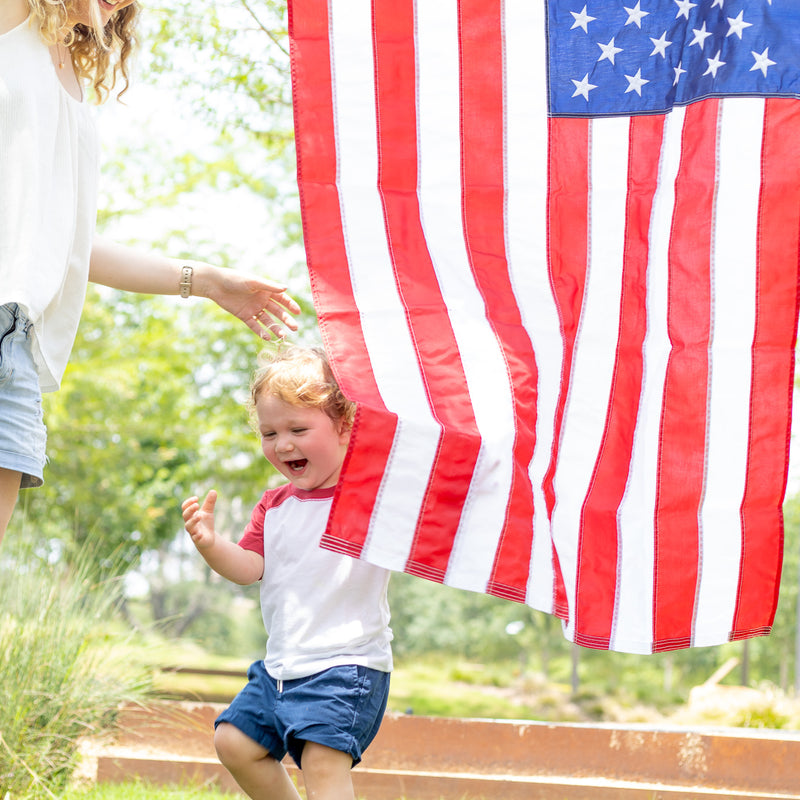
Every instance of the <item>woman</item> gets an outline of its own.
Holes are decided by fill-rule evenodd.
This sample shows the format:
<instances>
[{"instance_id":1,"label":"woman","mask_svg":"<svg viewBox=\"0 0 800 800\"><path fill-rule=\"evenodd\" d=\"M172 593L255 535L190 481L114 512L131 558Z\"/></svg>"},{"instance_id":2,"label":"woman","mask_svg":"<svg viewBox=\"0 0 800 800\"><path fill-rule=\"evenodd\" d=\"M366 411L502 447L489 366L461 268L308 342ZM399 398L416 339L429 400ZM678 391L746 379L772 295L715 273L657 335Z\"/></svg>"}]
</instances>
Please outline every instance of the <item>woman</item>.
<instances>
[{"instance_id":1,"label":"woman","mask_svg":"<svg viewBox=\"0 0 800 800\"><path fill-rule=\"evenodd\" d=\"M84 97L84 85L91 84L99 101L106 98L120 75L126 83L138 7L136 0L0 0L0 542L8 525L20 488L42 485L46 433L41 417L41 392L58 389L73 344L88 280L117 289L150 294L200 295L211 299L263 336L284 335L282 324L295 331L298 306L277 283L198 262L140 253L94 236L96 213L97 137Z\"/></svg>"}]
</instances>

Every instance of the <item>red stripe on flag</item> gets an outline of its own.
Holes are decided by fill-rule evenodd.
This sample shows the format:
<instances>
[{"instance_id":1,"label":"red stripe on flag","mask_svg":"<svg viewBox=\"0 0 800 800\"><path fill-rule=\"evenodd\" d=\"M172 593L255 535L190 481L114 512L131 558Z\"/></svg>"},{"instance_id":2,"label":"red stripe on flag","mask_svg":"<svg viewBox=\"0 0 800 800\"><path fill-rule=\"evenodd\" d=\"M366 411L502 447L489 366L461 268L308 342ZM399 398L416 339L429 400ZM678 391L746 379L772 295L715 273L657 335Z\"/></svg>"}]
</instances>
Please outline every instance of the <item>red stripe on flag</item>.
<instances>
[{"instance_id":1,"label":"red stripe on flag","mask_svg":"<svg viewBox=\"0 0 800 800\"><path fill-rule=\"evenodd\" d=\"M633 118L631 122L628 166L625 239L620 308L619 331L609 405L602 441L581 516L575 613L576 642L594 647L609 648L615 611L615 592L618 570L618 545L617 514L628 480L643 379L643 345L647 328L646 286L649 249L648 241L653 201L658 184L658 169L664 125L663 116Z\"/></svg>"},{"instance_id":2,"label":"red stripe on flag","mask_svg":"<svg viewBox=\"0 0 800 800\"><path fill-rule=\"evenodd\" d=\"M558 446L561 434L579 322L584 298L588 257L589 179L588 163L590 122L585 119L558 118L548 120L548 260L551 284L560 322L563 355L561 385L554 423L553 451L549 467L543 481L543 487L548 513L551 518L555 502L554 479L557 466ZM556 554L556 583L554 587L554 613L566 619L568 614L568 601Z\"/></svg>"},{"instance_id":3,"label":"red stripe on flag","mask_svg":"<svg viewBox=\"0 0 800 800\"><path fill-rule=\"evenodd\" d=\"M699 544L699 511L702 501L705 465L708 352L711 333L711 253L714 218L718 101L710 100L688 106L684 122L681 165L678 174L669 253L668 330L671 346L664 387L660 435L655 522L653 638L653 651L690 646L698 572Z\"/></svg>"},{"instance_id":4,"label":"red stripe on flag","mask_svg":"<svg viewBox=\"0 0 800 800\"><path fill-rule=\"evenodd\" d=\"M781 508L786 484L790 435L790 416L798 303L798 257L800 238L797 222L800 205L800 172L796 155L800 126L800 107L795 100L766 100L762 162L762 186L759 216L756 327L753 351L750 430L746 489L741 513L743 530L740 580L732 639L766 632L772 622L777 605L783 546L783 521ZM786 454L782 460L774 456L779 452Z\"/></svg>"},{"instance_id":5,"label":"red stripe on flag","mask_svg":"<svg viewBox=\"0 0 800 800\"><path fill-rule=\"evenodd\" d=\"M503 93L504 81L502 11L502 0L460 0L458 5L460 42L463 220L467 247L474 275L486 304L488 319L503 350L512 385L516 436L513 448L513 471L506 516L487 589L488 593L523 602L526 595L533 530L533 494L528 471L535 443L537 369L533 349L516 304L508 270L505 242L504 110Z\"/></svg>"},{"instance_id":6,"label":"red stripe on flag","mask_svg":"<svg viewBox=\"0 0 800 800\"><path fill-rule=\"evenodd\" d=\"M373 0L373 19L378 137L379 183L387 235L397 284L414 344L430 408L442 430L414 536L405 571L439 581L443 580L480 449L480 440L458 347L424 235L417 192L418 175L414 21L414 3L397 0Z\"/></svg>"},{"instance_id":7,"label":"red stripe on flag","mask_svg":"<svg viewBox=\"0 0 800 800\"><path fill-rule=\"evenodd\" d=\"M345 395L358 398L367 409L362 409L351 441L360 445L351 451L333 503L327 537L351 554L359 555L367 535L372 511L393 440L397 417L386 410L374 379L350 279L336 179L337 171L336 138L331 90L331 56L328 35L329 20L324 5L314 14L295 15L289 5L289 27L292 56L294 115L297 144L298 183L303 211L304 236L312 289L319 313L319 324L332 367Z\"/></svg>"}]
</instances>

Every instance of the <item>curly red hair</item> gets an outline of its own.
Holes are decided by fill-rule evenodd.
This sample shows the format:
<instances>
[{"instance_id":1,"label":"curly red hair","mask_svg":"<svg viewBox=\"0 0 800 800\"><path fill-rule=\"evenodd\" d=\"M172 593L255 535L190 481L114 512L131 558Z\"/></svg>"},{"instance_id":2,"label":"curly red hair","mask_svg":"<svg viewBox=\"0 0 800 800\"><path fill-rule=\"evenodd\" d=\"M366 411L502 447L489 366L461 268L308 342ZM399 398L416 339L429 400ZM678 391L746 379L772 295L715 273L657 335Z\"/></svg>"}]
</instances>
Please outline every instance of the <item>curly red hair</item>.
<instances>
[{"instance_id":1,"label":"curly red hair","mask_svg":"<svg viewBox=\"0 0 800 800\"><path fill-rule=\"evenodd\" d=\"M263 354L260 360L267 363L256 371L251 382L248 410L254 415L256 402L263 393L273 395L294 406L317 408L323 411L335 422L343 422L346 428L352 428L357 405L345 397L334 377L326 355L321 348L309 348L293 345L272 355Z\"/></svg>"}]
</instances>

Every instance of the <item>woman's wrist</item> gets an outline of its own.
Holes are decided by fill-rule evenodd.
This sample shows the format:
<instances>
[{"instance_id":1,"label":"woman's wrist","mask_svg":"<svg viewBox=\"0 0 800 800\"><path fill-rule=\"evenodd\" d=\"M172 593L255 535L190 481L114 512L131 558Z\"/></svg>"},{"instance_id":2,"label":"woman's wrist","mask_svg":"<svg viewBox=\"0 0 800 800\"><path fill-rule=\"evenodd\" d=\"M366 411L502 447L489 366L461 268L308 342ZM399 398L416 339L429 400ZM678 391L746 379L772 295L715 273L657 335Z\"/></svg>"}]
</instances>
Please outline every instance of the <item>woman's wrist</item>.
<instances>
[{"instance_id":1,"label":"woman's wrist","mask_svg":"<svg viewBox=\"0 0 800 800\"><path fill-rule=\"evenodd\" d=\"M192 295L192 288L193 268L192 266L184 265L181 269L181 278L179 284L179 292L181 297L185 299Z\"/></svg>"},{"instance_id":2,"label":"woman's wrist","mask_svg":"<svg viewBox=\"0 0 800 800\"><path fill-rule=\"evenodd\" d=\"M191 260L184 260L180 262L180 269L179 294L183 280L184 270L191 270L190 287L190 295L195 296L213 299L213 294L217 269L220 269L208 264Z\"/></svg>"}]
</instances>

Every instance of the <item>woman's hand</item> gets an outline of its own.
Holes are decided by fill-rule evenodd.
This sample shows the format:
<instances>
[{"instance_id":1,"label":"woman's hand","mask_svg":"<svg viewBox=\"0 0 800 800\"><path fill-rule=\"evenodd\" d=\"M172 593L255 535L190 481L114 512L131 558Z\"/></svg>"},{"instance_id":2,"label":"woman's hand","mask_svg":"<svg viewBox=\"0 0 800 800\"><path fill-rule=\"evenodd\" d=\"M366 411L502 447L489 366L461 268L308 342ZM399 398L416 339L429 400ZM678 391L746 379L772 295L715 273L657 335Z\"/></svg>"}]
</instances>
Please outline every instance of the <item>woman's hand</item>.
<instances>
[{"instance_id":1,"label":"woman's hand","mask_svg":"<svg viewBox=\"0 0 800 800\"><path fill-rule=\"evenodd\" d=\"M195 271L194 291L215 301L219 306L244 322L250 329L263 338L269 338L270 334L280 338L286 335L285 327L293 331L297 330L298 325L293 315L300 314L300 306L286 293L286 288L279 283L230 270L202 265Z\"/></svg>"}]
</instances>

